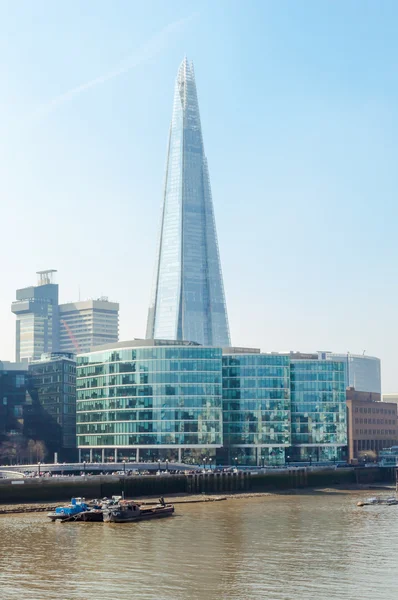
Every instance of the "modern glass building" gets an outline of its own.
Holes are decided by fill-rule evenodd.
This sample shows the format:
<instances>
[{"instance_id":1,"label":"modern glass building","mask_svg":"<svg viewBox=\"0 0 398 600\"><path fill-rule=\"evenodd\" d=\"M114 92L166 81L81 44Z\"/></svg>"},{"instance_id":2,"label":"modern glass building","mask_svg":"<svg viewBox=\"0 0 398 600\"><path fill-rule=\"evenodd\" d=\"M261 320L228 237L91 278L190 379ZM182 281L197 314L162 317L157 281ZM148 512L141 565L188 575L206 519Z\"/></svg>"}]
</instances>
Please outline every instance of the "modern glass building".
<instances>
[{"instance_id":1,"label":"modern glass building","mask_svg":"<svg viewBox=\"0 0 398 600\"><path fill-rule=\"evenodd\" d=\"M346 378L346 362L323 359L320 355L261 353L258 349L205 347L195 343L161 340L135 340L100 347L77 357L77 435L80 459L88 461L137 461L176 460L198 464L206 457L220 464L261 465L276 465L292 462L345 461L347 454Z\"/></svg>"},{"instance_id":2,"label":"modern glass building","mask_svg":"<svg viewBox=\"0 0 398 600\"><path fill-rule=\"evenodd\" d=\"M39 277L38 285L16 290L16 301L12 302L11 310L16 316L16 362L39 360L42 354L47 352L58 351L59 343L58 298L58 285L52 281L54 270L46 270L37 273Z\"/></svg>"},{"instance_id":3,"label":"modern glass building","mask_svg":"<svg viewBox=\"0 0 398 600\"><path fill-rule=\"evenodd\" d=\"M76 366L75 355L71 353L50 353L43 354L40 360L29 364L29 369L32 385L36 398L46 415L48 424L43 434L43 438L50 453L57 452L60 460L76 460Z\"/></svg>"},{"instance_id":4,"label":"modern glass building","mask_svg":"<svg viewBox=\"0 0 398 600\"><path fill-rule=\"evenodd\" d=\"M26 363L12 363L0 361L0 460L3 464L24 463L47 459L53 460L52 449L48 441L57 434L57 426L39 402L33 383L32 375L28 371Z\"/></svg>"},{"instance_id":5,"label":"modern glass building","mask_svg":"<svg viewBox=\"0 0 398 600\"><path fill-rule=\"evenodd\" d=\"M77 355L77 435L80 459L89 461L156 460L182 460L186 462L197 462L204 456L215 458L215 451L223 444L222 415L221 348L204 347L191 343L155 340L138 340L101 347L98 351Z\"/></svg>"},{"instance_id":6,"label":"modern glass building","mask_svg":"<svg viewBox=\"0 0 398 600\"><path fill-rule=\"evenodd\" d=\"M357 355L350 353L340 354L328 352L326 353L319 353L328 360L337 360L346 362L347 387L352 388L359 392L364 392L381 394L381 366L380 359L376 357L364 355Z\"/></svg>"},{"instance_id":7,"label":"modern glass building","mask_svg":"<svg viewBox=\"0 0 398 600\"><path fill-rule=\"evenodd\" d=\"M8 436L15 436L23 433L24 423L24 409L27 403L27 399L29 387L29 376L25 364L13 363L0 361L0 445Z\"/></svg>"},{"instance_id":8,"label":"modern glass building","mask_svg":"<svg viewBox=\"0 0 398 600\"><path fill-rule=\"evenodd\" d=\"M225 462L230 465L235 462L239 464L284 464L286 451L291 444L290 425L290 359L288 355L252 353L231 353L226 349L222 359L223 367L223 406Z\"/></svg>"},{"instance_id":9,"label":"modern glass building","mask_svg":"<svg viewBox=\"0 0 398 600\"><path fill-rule=\"evenodd\" d=\"M147 339L191 340L204 345L225 347L230 345L229 330L213 208L208 168L204 149L193 65L184 59L179 69L175 86L174 105L168 147L160 236L155 269L153 290L148 314Z\"/></svg>"},{"instance_id":10,"label":"modern glass building","mask_svg":"<svg viewBox=\"0 0 398 600\"><path fill-rule=\"evenodd\" d=\"M312 461L337 460L345 460L347 449L346 373L346 366L344 361L323 360L319 359L305 359L291 360L290 367L292 441L291 456L292 461L303 460Z\"/></svg>"}]
</instances>

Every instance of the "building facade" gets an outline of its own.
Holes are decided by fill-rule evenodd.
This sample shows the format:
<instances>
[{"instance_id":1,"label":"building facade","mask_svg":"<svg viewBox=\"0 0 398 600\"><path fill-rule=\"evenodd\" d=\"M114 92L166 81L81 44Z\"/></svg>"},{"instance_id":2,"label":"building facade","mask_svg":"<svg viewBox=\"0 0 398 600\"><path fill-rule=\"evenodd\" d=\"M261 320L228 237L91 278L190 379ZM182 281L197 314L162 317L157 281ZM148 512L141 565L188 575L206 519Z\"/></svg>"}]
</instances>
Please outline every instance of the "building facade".
<instances>
[{"instance_id":1,"label":"building facade","mask_svg":"<svg viewBox=\"0 0 398 600\"><path fill-rule=\"evenodd\" d=\"M346 362L346 369L347 379L346 386L354 389L359 392L369 392L381 395L381 364L379 358L365 355L357 355L350 353L341 354L328 352L324 353L322 352L319 354L329 360L337 360Z\"/></svg>"},{"instance_id":2,"label":"building facade","mask_svg":"<svg viewBox=\"0 0 398 600\"><path fill-rule=\"evenodd\" d=\"M179 69L175 87L173 114L169 137L161 228L155 270L153 290L148 314L147 339L193 340L203 345L224 347L230 345L230 339L226 307L207 162L204 150L193 64L184 59Z\"/></svg>"},{"instance_id":3,"label":"building facade","mask_svg":"<svg viewBox=\"0 0 398 600\"><path fill-rule=\"evenodd\" d=\"M204 455L214 459L216 450L223 445L222 418L221 349L180 342L164 342L157 340L143 340L115 344L77 357L77 432L80 460L137 460L182 460L186 462L196 462Z\"/></svg>"},{"instance_id":4,"label":"building facade","mask_svg":"<svg viewBox=\"0 0 398 600\"><path fill-rule=\"evenodd\" d=\"M292 359L290 366L292 441L291 460L296 461L305 460L311 462L315 461L346 460L347 454L346 382L346 366L344 361L323 360L320 355L317 359Z\"/></svg>"},{"instance_id":5,"label":"building facade","mask_svg":"<svg viewBox=\"0 0 398 600\"><path fill-rule=\"evenodd\" d=\"M231 349L225 349L222 359L223 387L223 421L225 460L227 464L237 463L258 465L263 464L284 464L291 442L290 371L290 359L288 355L264 354L258 352L244 353L231 352Z\"/></svg>"},{"instance_id":6,"label":"building facade","mask_svg":"<svg viewBox=\"0 0 398 600\"><path fill-rule=\"evenodd\" d=\"M88 300L71 303L61 304L59 308L60 330L60 352L72 352L75 354L89 352L92 348L100 345L118 342L119 336L119 304L114 302L110 302L105 296L96 300Z\"/></svg>"},{"instance_id":7,"label":"building facade","mask_svg":"<svg viewBox=\"0 0 398 600\"><path fill-rule=\"evenodd\" d=\"M43 354L40 361L28 364L31 377L31 383L35 396L47 418L47 427L41 434L50 454L57 452L60 460L76 460L76 366L75 355L70 353L51 353Z\"/></svg>"},{"instance_id":8,"label":"building facade","mask_svg":"<svg viewBox=\"0 0 398 600\"><path fill-rule=\"evenodd\" d=\"M77 356L77 435L80 458L87 461L178 460L197 464L204 458L222 464L280 465L286 462L310 462L345 461L347 456L346 365L344 361L325 360L318 355L263 353L256 349L203 347L195 343L160 340L135 340L101 347Z\"/></svg>"},{"instance_id":9,"label":"building facade","mask_svg":"<svg viewBox=\"0 0 398 600\"><path fill-rule=\"evenodd\" d=\"M0 361L0 442L6 439L6 437L24 433L24 411L27 401L27 395L29 388L29 379L26 365L18 363L13 363L4 361Z\"/></svg>"},{"instance_id":10,"label":"building facade","mask_svg":"<svg viewBox=\"0 0 398 600\"><path fill-rule=\"evenodd\" d=\"M352 398L347 400L348 435L349 441L349 462L373 460L377 458L382 450L398 444L398 434L397 403L367 401Z\"/></svg>"},{"instance_id":11,"label":"building facade","mask_svg":"<svg viewBox=\"0 0 398 600\"><path fill-rule=\"evenodd\" d=\"M58 285L53 282L53 274L57 271L51 270L38 272L38 285L16 290L16 301L12 302L11 310L16 316L16 362L38 360L43 353L57 351L59 347L58 295Z\"/></svg>"},{"instance_id":12,"label":"building facade","mask_svg":"<svg viewBox=\"0 0 398 600\"><path fill-rule=\"evenodd\" d=\"M40 405L36 400L31 376L28 371L26 363L0 362L0 464L30 463L44 459L46 455L46 447L42 436L48 425L46 415L41 409Z\"/></svg>"}]
</instances>

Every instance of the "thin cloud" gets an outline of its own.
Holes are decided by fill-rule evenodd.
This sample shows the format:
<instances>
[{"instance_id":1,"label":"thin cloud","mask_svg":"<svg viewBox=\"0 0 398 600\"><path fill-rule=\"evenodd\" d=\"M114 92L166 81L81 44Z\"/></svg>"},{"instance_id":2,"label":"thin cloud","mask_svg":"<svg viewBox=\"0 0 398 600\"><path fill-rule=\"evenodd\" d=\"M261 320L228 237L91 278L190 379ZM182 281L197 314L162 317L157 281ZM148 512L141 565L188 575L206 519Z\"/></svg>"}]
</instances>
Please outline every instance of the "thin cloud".
<instances>
[{"instance_id":1,"label":"thin cloud","mask_svg":"<svg viewBox=\"0 0 398 600\"><path fill-rule=\"evenodd\" d=\"M55 109L60 105L94 87L104 83L125 73L145 62L160 52L165 46L171 34L181 30L182 27L197 16L197 12L187 17L183 18L168 25L142 45L118 67L98 77L71 89L56 97L40 107L36 112L34 116L38 118L42 117Z\"/></svg>"}]
</instances>

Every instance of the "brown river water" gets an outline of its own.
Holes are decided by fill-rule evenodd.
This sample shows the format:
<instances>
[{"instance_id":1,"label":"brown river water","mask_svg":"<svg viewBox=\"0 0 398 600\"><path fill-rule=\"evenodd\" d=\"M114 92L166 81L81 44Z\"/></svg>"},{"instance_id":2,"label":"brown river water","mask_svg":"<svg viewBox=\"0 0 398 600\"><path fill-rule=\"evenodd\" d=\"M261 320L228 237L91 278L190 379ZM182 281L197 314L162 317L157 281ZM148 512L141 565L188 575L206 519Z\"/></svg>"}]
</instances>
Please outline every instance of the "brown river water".
<instances>
[{"instance_id":1,"label":"brown river water","mask_svg":"<svg viewBox=\"0 0 398 600\"><path fill-rule=\"evenodd\" d=\"M52 523L42 514L0 516L0 600L78 600L185 600L189 599L206 600L334 600L396 600L398 596L398 506L378 506L358 508L355 502L364 497L364 493L329 493L313 495L275 496L228 500L223 502L176 505L176 516L163 520L130 524L68 524Z\"/></svg>"}]
</instances>

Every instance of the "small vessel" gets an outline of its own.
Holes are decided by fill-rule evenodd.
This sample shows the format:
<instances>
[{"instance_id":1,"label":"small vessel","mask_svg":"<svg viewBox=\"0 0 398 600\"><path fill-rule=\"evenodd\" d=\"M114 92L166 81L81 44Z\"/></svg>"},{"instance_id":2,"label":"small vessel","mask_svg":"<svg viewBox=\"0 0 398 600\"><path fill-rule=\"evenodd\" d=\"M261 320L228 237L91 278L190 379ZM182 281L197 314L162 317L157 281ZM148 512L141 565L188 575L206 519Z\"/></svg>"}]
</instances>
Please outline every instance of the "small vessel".
<instances>
[{"instance_id":1,"label":"small vessel","mask_svg":"<svg viewBox=\"0 0 398 600\"><path fill-rule=\"evenodd\" d=\"M112 496L111 500L105 497L101 500L94 500L86 502L80 498L72 498L71 504L67 506L58 508L53 512L48 514L48 517L53 521L58 520L63 523L70 522L103 522L103 510L108 507L117 505L122 498L122 496Z\"/></svg>"},{"instance_id":2,"label":"small vessel","mask_svg":"<svg viewBox=\"0 0 398 600\"><path fill-rule=\"evenodd\" d=\"M53 521L60 520L60 521L65 520L89 510L89 507L84 498L72 498L71 503L68 505L56 508L54 512L50 512L47 516Z\"/></svg>"},{"instance_id":3,"label":"small vessel","mask_svg":"<svg viewBox=\"0 0 398 600\"><path fill-rule=\"evenodd\" d=\"M361 507L365 506L376 505L398 505L398 500L396 497L380 498L376 497L372 497L367 499L366 500L357 502L357 506Z\"/></svg>"},{"instance_id":4,"label":"small vessel","mask_svg":"<svg viewBox=\"0 0 398 600\"><path fill-rule=\"evenodd\" d=\"M166 504L163 498L160 498L157 504L147 506L141 505L134 501L122 500L116 505L112 506L108 506L103 509L103 522L120 523L132 522L150 519L168 517L173 515L174 511L174 506L171 504Z\"/></svg>"}]
</instances>

